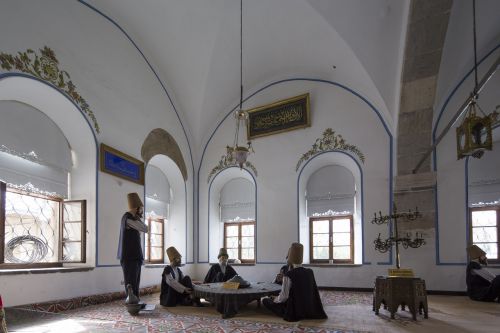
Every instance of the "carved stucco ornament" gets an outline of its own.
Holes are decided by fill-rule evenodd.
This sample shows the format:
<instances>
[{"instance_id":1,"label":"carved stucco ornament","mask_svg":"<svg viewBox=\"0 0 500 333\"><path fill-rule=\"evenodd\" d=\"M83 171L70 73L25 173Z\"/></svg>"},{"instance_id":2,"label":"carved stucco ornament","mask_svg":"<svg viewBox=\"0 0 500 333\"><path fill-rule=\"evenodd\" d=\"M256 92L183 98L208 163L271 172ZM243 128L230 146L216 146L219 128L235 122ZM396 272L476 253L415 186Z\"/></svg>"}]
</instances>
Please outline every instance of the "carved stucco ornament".
<instances>
[{"instance_id":1,"label":"carved stucco ornament","mask_svg":"<svg viewBox=\"0 0 500 333\"><path fill-rule=\"evenodd\" d=\"M239 167L239 166L236 160L232 155L233 154L226 154L222 156L219 162L210 172L207 179L207 183L209 183L213 176L219 172L227 168L232 167ZM242 165L244 169L252 171L255 176L257 176L257 171L255 167L251 162L247 161Z\"/></svg>"},{"instance_id":2,"label":"carved stucco ornament","mask_svg":"<svg viewBox=\"0 0 500 333\"><path fill-rule=\"evenodd\" d=\"M59 63L53 50L46 46L39 50L40 54L28 48L25 52L19 52L15 55L0 52L0 66L3 70L10 71L17 71L29 74L39 79L49 83L64 92L90 119L96 132L100 132L99 126L96 118L85 99L76 91L76 87L73 83L67 71L59 69Z\"/></svg>"},{"instance_id":3,"label":"carved stucco ornament","mask_svg":"<svg viewBox=\"0 0 500 333\"><path fill-rule=\"evenodd\" d=\"M311 149L302 155L298 162L296 166L296 171L298 171L302 163L308 160L314 156L322 152L339 150L353 153L355 155L364 163L365 158L363 153L356 146L346 143L342 136L340 134L336 134L331 128L327 128L323 133L323 137L316 140Z\"/></svg>"}]
</instances>

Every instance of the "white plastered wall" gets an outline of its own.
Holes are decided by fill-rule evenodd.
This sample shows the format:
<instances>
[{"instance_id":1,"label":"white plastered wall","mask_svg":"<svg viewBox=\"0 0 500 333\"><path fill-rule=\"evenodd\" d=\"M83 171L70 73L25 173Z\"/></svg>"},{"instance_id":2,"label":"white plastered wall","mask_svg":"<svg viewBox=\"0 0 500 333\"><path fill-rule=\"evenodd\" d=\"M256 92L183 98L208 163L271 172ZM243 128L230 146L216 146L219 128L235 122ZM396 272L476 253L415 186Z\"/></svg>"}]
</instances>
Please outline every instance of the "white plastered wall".
<instances>
[{"instance_id":1,"label":"white plastered wall","mask_svg":"<svg viewBox=\"0 0 500 333\"><path fill-rule=\"evenodd\" d=\"M436 199L436 236L430 239L435 241L434 262L436 266L436 272L442 271L443 280L449 281L446 289L455 290L465 290L465 266L467 262L466 248L468 243L468 187L467 178L471 179L470 166L475 167L474 173L483 177L492 176L491 173L479 170L484 162L473 158L457 160L456 147L456 129L463 121L463 115L453 125L436 149L433 159L433 166L437 176ZM438 138L472 92L474 85L474 57L472 27L472 3L465 1L455 1L452 7L447 34L442 56L435 100L433 128L434 138ZM476 3L477 27L477 44L478 76L479 82L500 55L500 41L499 37L500 23L496 14L500 9L500 3L496 1L481 1ZM480 92L478 103L485 113L491 113L499 103L498 94L500 87L500 75L497 71ZM499 146L494 144L493 151L484 154L499 155ZM500 173L497 168L497 178Z\"/></svg>"},{"instance_id":2,"label":"white plastered wall","mask_svg":"<svg viewBox=\"0 0 500 333\"><path fill-rule=\"evenodd\" d=\"M364 177L364 215L371 215L375 211L381 210L386 211L390 205L390 155L391 151L389 135L376 112L362 100L347 90L331 84L308 81L293 81L274 85L260 92L245 103L244 108L248 109L304 93L309 91L311 98L311 127L260 138L253 140L255 154L250 155L249 159L255 166L258 173L255 178L257 191L257 264L253 266L236 266L237 271L248 280L272 280L282 264L290 243L299 240L299 214L297 209L299 185L299 173L295 168L300 158L322 134L326 128L331 127L337 134L341 134L347 143L357 146L365 155L365 163L360 162ZM377 265L377 262L389 262L389 255L376 253L372 248L373 240L379 232L387 234L387 227L373 226L365 219L365 265L349 266L314 267L316 278L320 286L371 287L373 283L373 277L386 271L387 265ZM209 185L207 177L211 169L216 165L226 146L234 134L234 123L232 118L228 117L217 130L207 147L200 169L199 180L199 258L201 262L207 262L218 245L213 245L211 237L209 252L208 217L208 201ZM200 278L206 271L208 265L200 265L197 270Z\"/></svg>"},{"instance_id":3,"label":"white plastered wall","mask_svg":"<svg viewBox=\"0 0 500 333\"><path fill-rule=\"evenodd\" d=\"M91 151L89 155L77 157L74 173L91 173L90 177L76 176L73 182L72 197L87 199L89 217L88 222L89 242L87 246L87 266L96 267L87 272L38 274L5 275L0 277L0 290L6 306L11 306L122 290L123 274L116 256L121 215L127 210L126 193L138 192L143 199L144 187L117 177L98 171L96 149L99 143L104 143L136 158L140 158L140 151L147 134L160 126L176 138L187 166L188 178L185 185L187 210L188 231L182 231L182 242L179 246L189 252L183 257L192 263L193 257L192 248L193 172L187 138L171 103L156 77L138 51L122 32L102 16L76 1L51 1L44 3L14 2L0 11L0 31L11 31L3 35L1 51L14 55L29 48L36 50L45 46L54 50L60 69L68 71L77 90L88 102L98 121L101 132L95 136L98 143L80 136L88 136L91 132L85 120L69 100L54 89L37 82L47 90L34 95L24 81L21 89L9 92L2 84L0 91L2 98L11 100L40 99L44 103L66 104L64 116L52 114L48 108L33 102L33 106L45 113L60 127L75 151L79 151L78 145L83 145L82 151ZM161 280L161 267L150 268L142 267L141 286L157 285ZM192 265L184 267L186 273L191 274ZM187 247L184 242L187 233L188 239ZM14 99L13 94L22 95Z\"/></svg>"}]
</instances>

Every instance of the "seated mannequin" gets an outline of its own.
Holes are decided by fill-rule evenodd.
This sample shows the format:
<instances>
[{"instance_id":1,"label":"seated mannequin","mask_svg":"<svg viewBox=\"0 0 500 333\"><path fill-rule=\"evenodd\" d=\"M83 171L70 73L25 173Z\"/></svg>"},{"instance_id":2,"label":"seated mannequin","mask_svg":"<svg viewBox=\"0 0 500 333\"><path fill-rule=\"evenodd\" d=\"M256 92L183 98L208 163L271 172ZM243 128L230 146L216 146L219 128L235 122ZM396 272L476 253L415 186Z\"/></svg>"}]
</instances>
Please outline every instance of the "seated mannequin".
<instances>
[{"instance_id":1,"label":"seated mannequin","mask_svg":"<svg viewBox=\"0 0 500 333\"><path fill-rule=\"evenodd\" d=\"M204 282L205 283L226 282L237 274L233 267L228 264L228 254L226 248L221 248L219 252L218 257L219 263L211 266L208 272L205 277Z\"/></svg>"},{"instance_id":2,"label":"seated mannequin","mask_svg":"<svg viewBox=\"0 0 500 333\"><path fill-rule=\"evenodd\" d=\"M288 321L298 321L304 319L326 319L327 317L322 305L318 290L312 270L301 267L303 254L303 245L299 243L292 243L288 253L287 263L291 268L283 277L282 288L280 294L275 298L263 298L263 305L277 315Z\"/></svg>"},{"instance_id":3,"label":"seated mannequin","mask_svg":"<svg viewBox=\"0 0 500 333\"><path fill-rule=\"evenodd\" d=\"M181 264L181 254L173 247L169 247L166 251L171 265L166 266L163 272L162 277L160 300L160 305L171 307L178 305L190 305L203 306L198 298L192 297L193 285L189 276L184 276L180 268Z\"/></svg>"},{"instance_id":4,"label":"seated mannequin","mask_svg":"<svg viewBox=\"0 0 500 333\"><path fill-rule=\"evenodd\" d=\"M283 276L289 271L291 267L287 264L288 265L283 265L280 269L279 273L277 274L273 283L279 284L281 285L283 280ZM288 261L288 256L286 258Z\"/></svg>"},{"instance_id":5,"label":"seated mannequin","mask_svg":"<svg viewBox=\"0 0 500 333\"><path fill-rule=\"evenodd\" d=\"M490 302L497 300L500 304L500 275L496 275L487 269L488 264L486 254L483 250L476 245L472 245L466 249L470 259L468 266L467 264L466 274L467 294L472 300Z\"/></svg>"}]
</instances>

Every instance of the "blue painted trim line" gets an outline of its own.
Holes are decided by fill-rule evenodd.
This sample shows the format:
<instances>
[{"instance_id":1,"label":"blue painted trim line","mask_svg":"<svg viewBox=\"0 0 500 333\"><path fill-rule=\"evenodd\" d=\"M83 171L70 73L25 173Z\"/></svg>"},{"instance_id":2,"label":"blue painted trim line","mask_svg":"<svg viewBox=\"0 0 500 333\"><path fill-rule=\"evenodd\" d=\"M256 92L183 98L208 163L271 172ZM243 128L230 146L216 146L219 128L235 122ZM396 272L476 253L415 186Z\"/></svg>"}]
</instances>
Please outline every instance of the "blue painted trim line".
<instances>
[{"instance_id":1,"label":"blue painted trim line","mask_svg":"<svg viewBox=\"0 0 500 333\"><path fill-rule=\"evenodd\" d=\"M432 131L432 143L434 144L436 140L436 132L442 117L449 103L458 90L466 80L474 71L474 67L472 67L463 77L449 94L440 110ZM436 238L435 242L436 260L436 265L458 265L462 266L467 264L465 263L447 263L441 262L439 251L440 246L439 237L439 221L438 206L439 208L438 199L438 188L436 184L435 189L435 222ZM480 59L477 65L479 66L497 50L500 48L500 44L498 44L490 50L487 54ZM433 168L434 172L437 172L437 151L435 148L432 154L433 158ZM467 224L468 218L468 208L466 208L465 219L466 223L466 241L468 242L470 236L469 233ZM468 207L468 175L465 176L466 196L466 207ZM468 157L466 163L466 173L468 173Z\"/></svg>"},{"instance_id":2,"label":"blue painted trim line","mask_svg":"<svg viewBox=\"0 0 500 333\"><path fill-rule=\"evenodd\" d=\"M302 78L293 78L280 80L272 82L259 89L243 99L244 103L254 96L263 91L275 85L276 85L288 82L299 81L325 83L344 89L360 99L368 105L376 114L383 126L389 138L389 163L390 161L389 170L389 189L390 193L389 212L392 208L393 198L393 138L392 134L377 108L364 97L354 90L346 86L336 82L322 79L308 78ZM198 232L197 239L199 245L199 226L200 222L199 213L199 204L200 172L204 159L207 148L213 137L219 128L229 115L233 113L239 105L239 104L234 107L220 120L207 141L203 149L198 168L197 177L198 190L197 197L197 228ZM392 263L392 250L389 255L389 262ZM200 250L198 245L197 252L197 258L199 261L199 256Z\"/></svg>"},{"instance_id":3,"label":"blue painted trim line","mask_svg":"<svg viewBox=\"0 0 500 333\"><path fill-rule=\"evenodd\" d=\"M466 244L470 244L471 237L470 233L470 229L468 224L470 220L469 219L470 214L469 199L469 166L470 158L471 157L467 156L465 162L465 171L464 175L465 181L465 197L466 217L465 222L466 232ZM493 127L492 131L496 129L500 128L500 124ZM467 263L460 263L458 264L454 264L457 265L467 265ZM465 256L467 259L467 254L465 250Z\"/></svg>"},{"instance_id":4,"label":"blue painted trim line","mask_svg":"<svg viewBox=\"0 0 500 333\"><path fill-rule=\"evenodd\" d=\"M89 4L83 0L76 0L79 2L102 16L110 22L117 28L121 31L137 50L152 72L157 79L163 90L167 96L171 105L175 112L180 124L182 128L187 142L190 154L192 166L194 164L191 149L188 136L184 126L181 120L177 110L165 86L152 66L142 51L135 42L125 30L116 22L107 15L102 12L95 7Z\"/></svg>"},{"instance_id":5,"label":"blue painted trim line","mask_svg":"<svg viewBox=\"0 0 500 333\"><path fill-rule=\"evenodd\" d=\"M117 29L121 31L130 42L134 46L148 66L156 78L162 89L166 95L173 109L182 128L188 146L189 154L191 162L193 177L195 171L194 166L194 162L190 142L184 125L180 117L177 109L169 93L164 84L155 70L145 55L135 42L130 36L120 25L107 15L102 12L98 9L83 0L77 0L78 2L97 13L114 25ZM193 221L193 262L194 260L194 223ZM194 180L193 182L193 209L194 207L195 196L194 185ZM186 199L186 208L188 204ZM187 248L186 250L186 256L187 254ZM187 220L187 214L186 217Z\"/></svg>"}]
</instances>

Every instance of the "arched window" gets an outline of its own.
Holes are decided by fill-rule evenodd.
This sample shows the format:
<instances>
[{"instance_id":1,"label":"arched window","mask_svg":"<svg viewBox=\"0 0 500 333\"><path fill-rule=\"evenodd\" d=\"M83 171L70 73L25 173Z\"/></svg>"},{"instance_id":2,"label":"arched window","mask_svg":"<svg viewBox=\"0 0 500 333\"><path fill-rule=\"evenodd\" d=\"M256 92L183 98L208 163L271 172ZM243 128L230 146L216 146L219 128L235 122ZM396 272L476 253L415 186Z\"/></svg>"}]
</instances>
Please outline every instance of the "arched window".
<instances>
[{"instance_id":1,"label":"arched window","mask_svg":"<svg viewBox=\"0 0 500 333\"><path fill-rule=\"evenodd\" d=\"M64 133L46 114L30 105L14 101L2 100L0 104L0 176L2 196L1 205L2 215L6 217L0 221L2 249L0 253L0 262L5 267L55 266L65 262L86 262L87 243L86 238L87 227L86 222L87 211L86 200L70 200L75 197L79 199L86 198L71 184L79 182L73 171L77 162L78 153L73 150Z\"/></svg>"},{"instance_id":2,"label":"arched window","mask_svg":"<svg viewBox=\"0 0 500 333\"><path fill-rule=\"evenodd\" d=\"M146 209L145 215L147 223L149 227L149 232L146 237L145 244L145 258L147 262L154 263L160 263L164 262L164 244L166 236L165 231L165 227L168 222L169 216L171 188L167 178L163 172L159 168L152 165L148 165L146 171L145 187L146 189L146 201L145 205Z\"/></svg>"},{"instance_id":3,"label":"arched window","mask_svg":"<svg viewBox=\"0 0 500 333\"><path fill-rule=\"evenodd\" d=\"M354 241L353 218L356 189L353 174L344 167L336 165L329 165L318 170L308 179L306 196L307 212L310 222L310 263L324 262L335 263L354 263Z\"/></svg>"},{"instance_id":4,"label":"arched window","mask_svg":"<svg viewBox=\"0 0 500 333\"><path fill-rule=\"evenodd\" d=\"M493 152L487 152L481 159L469 158L468 163L468 193L469 221L469 245L476 244L486 252L489 262L494 263L500 263L500 154ZM496 127L493 131L494 147L500 144L500 127Z\"/></svg>"},{"instance_id":5,"label":"arched window","mask_svg":"<svg viewBox=\"0 0 500 333\"><path fill-rule=\"evenodd\" d=\"M231 167L222 171L213 178L210 184L209 195L209 258L210 262L216 262L218 252L220 247L226 247L231 261L246 263L256 263L256 187L254 179L248 171L240 169L236 167Z\"/></svg>"},{"instance_id":6,"label":"arched window","mask_svg":"<svg viewBox=\"0 0 500 333\"><path fill-rule=\"evenodd\" d=\"M223 187L220 193L220 212L221 222L224 223L224 240L223 245L227 250L230 258L239 260L243 263L255 263L255 193L253 183L246 179L242 178L235 178L227 182Z\"/></svg>"},{"instance_id":7,"label":"arched window","mask_svg":"<svg viewBox=\"0 0 500 333\"><path fill-rule=\"evenodd\" d=\"M299 240L305 245L304 261L311 263L329 263L358 264L362 263L362 177L360 166L350 155L342 152L328 152L319 155L310 160L300 171L298 182L299 228Z\"/></svg>"},{"instance_id":8,"label":"arched window","mask_svg":"<svg viewBox=\"0 0 500 333\"><path fill-rule=\"evenodd\" d=\"M185 259L187 256L187 199L186 184L178 165L168 156L161 154L157 154L150 159L146 167L145 184L146 197L145 201L145 211L146 219L150 225L150 233L146 234L145 245L146 260L152 263L166 262L165 249L171 246L177 247Z\"/></svg>"}]
</instances>

